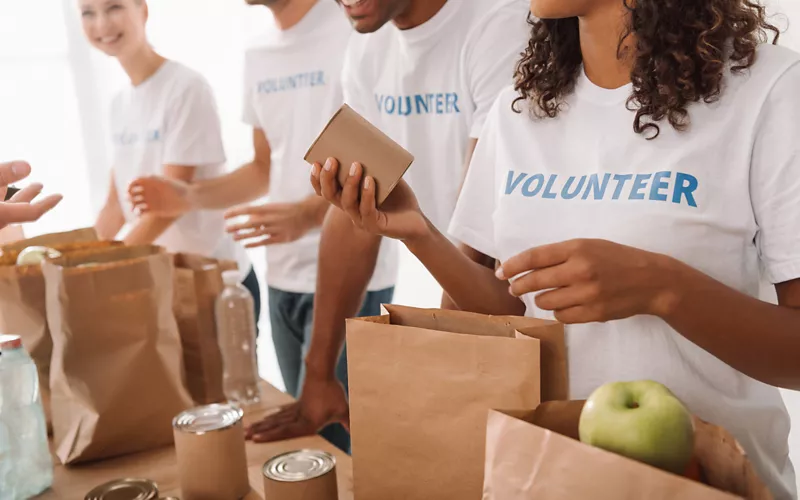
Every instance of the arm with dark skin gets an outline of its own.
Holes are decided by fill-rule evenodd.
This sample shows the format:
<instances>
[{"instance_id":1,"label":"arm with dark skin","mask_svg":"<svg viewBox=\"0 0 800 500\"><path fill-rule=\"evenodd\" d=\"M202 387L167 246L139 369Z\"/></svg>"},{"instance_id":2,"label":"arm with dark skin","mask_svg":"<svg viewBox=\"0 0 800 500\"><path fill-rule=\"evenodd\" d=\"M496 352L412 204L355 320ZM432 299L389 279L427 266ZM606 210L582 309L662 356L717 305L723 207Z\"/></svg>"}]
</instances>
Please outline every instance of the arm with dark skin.
<instances>
[{"instance_id":1,"label":"arm with dark skin","mask_svg":"<svg viewBox=\"0 0 800 500\"><path fill-rule=\"evenodd\" d=\"M460 250L472 260L490 269L495 269L496 263L494 259L479 252L466 245L459 245ZM473 156L477 145L478 139L472 138L469 142L468 148L466 153L461 186L458 191L460 193ZM444 290L441 303L441 308L447 310L458 310L459 308Z\"/></svg>"},{"instance_id":2,"label":"arm with dark skin","mask_svg":"<svg viewBox=\"0 0 800 500\"><path fill-rule=\"evenodd\" d=\"M337 208L329 211L323 227L315 301L313 339L306 360L306 377L300 401L284 408L281 412L248 428L248 437L256 441L275 441L314 433L328 424L335 422L349 425L348 407L343 389L333 374L344 343L346 318L355 317L360 309L377 262L381 237L356 227L345 212ZM329 170L315 164L311 181L318 193L324 194L326 199L337 199L335 205L341 208L343 200L337 198L338 184L335 179L339 166L335 159L330 159ZM484 282L496 288L508 289L495 279L493 269L473 261L439 233L440 239L447 243L449 252L432 256L437 259L457 259L483 275ZM522 302L506 294L494 294L502 299L499 304L484 304L489 307L497 307L501 314L517 314L523 311ZM465 290L475 291L474 299L465 303L476 306L482 302L480 293L470 283L463 281L464 275L447 275L441 278L457 280ZM322 184L318 181L321 171L330 182ZM423 254L435 248L429 247L420 249ZM480 254L474 251L470 253L477 258Z\"/></svg>"},{"instance_id":3,"label":"arm with dark skin","mask_svg":"<svg viewBox=\"0 0 800 500\"><path fill-rule=\"evenodd\" d=\"M800 389L800 364L796 361L800 348L800 279L776 285L780 305L773 305L741 293L673 258L602 240L575 240L528 250L504 263L498 274L501 278L529 273L513 282L512 292L517 295L548 290L536 297L537 305L543 309L554 311L557 319L567 324L614 320L644 314L660 317L682 335L739 371L764 383L795 390Z\"/></svg>"},{"instance_id":4,"label":"arm with dark skin","mask_svg":"<svg viewBox=\"0 0 800 500\"><path fill-rule=\"evenodd\" d=\"M356 225L368 231L402 240L423 263L462 309L489 314L520 314L522 310L516 297L541 292L536 298L537 307L553 312L558 320L567 324L603 322L643 315L660 317L682 335L742 373L767 384L795 390L800 389L800 364L796 361L800 348L800 279L776 285L780 305L773 305L742 293L673 258L603 240L574 240L530 249L504 262L495 274L467 258L425 220L410 189L402 182L378 211L375 201L374 181L367 178L363 184L360 202L357 193L360 181L360 172L348 181L343 191L332 202L337 200ZM323 184L336 182L328 173L322 173L318 182ZM508 288L508 278L517 277Z\"/></svg>"},{"instance_id":5,"label":"arm with dark skin","mask_svg":"<svg viewBox=\"0 0 800 500\"><path fill-rule=\"evenodd\" d=\"M300 400L286 407L279 413L251 426L248 430L248 437L256 441L272 441L313 434L329 423L340 422L347 427L349 420L348 406L343 388L335 376L335 369L344 343L345 333L344 325L347 318L356 316L367 292L367 288L376 266L382 237L363 231L356 227L341 210L329 210L323 225L319 254L317 284L314 305L313 337L306 359L306 375ZM318 165L314 165L316 171L322 168Z\"/></svg>"}]
</instances>

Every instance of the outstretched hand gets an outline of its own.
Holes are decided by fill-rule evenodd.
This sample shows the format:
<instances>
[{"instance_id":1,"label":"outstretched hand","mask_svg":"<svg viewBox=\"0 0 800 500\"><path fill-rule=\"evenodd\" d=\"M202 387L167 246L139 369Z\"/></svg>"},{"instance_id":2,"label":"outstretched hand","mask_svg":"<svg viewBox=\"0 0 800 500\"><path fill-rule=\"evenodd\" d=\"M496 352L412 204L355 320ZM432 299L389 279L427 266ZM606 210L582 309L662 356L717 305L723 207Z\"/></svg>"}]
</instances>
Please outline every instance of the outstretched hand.
<instances>
[{"instance_id":1,"label":"outstretched hand","mask_svg":"<svg viewBox=\"0 0 800 500\"><path fill-rule=\"evenodd\" d=\"M60 194L50 195L34 202L43 189L43 184L33 183L20 190L6 202L0 202L0 230L11 224L34 222L51 210L64 198ZM28 162L20 161L5 163L0 163L0 198L4 200L9 186L28 177L32 171Z\"/></svg>"}]
</instances>

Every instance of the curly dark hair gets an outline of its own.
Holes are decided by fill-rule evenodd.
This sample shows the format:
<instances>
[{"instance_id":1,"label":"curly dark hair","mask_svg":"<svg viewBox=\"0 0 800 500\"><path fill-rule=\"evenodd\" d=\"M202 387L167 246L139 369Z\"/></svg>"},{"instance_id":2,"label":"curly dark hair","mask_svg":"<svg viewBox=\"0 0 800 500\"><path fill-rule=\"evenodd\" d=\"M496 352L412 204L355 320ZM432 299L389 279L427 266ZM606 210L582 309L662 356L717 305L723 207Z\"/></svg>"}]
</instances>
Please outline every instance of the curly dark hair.
<instances>
[{"instance_id":1,"label":"curly dark hair","mask_svg":"<svg viewBox=\"0 0 800 500\"><path fill-rule=\"evenodd\" d=\"M764 7L755 0L620 0L630 14L628 24L619 42L618 57L630 57L634 60L631 75L634 90L628 100L627 108L636 112L633 127L635 132L653 139L660 134L659 122L665 119L677 130L684 130L689 124L688 106L694 102L710 103L719 99L723 80L728 63L732 72L741 72L754 65L757 47L762 43L777 42L780 35L778 28L768 22ZM533 32L516 70L515 89L520 94L511 107L521 113L520 103L529 101L533 114L541 118L558 116L566 97L573 92L582 64L578 18L536 20L528 18ZM631 54L624 54L623 45L632 34L635 40Z\"/></svg>"}]
</instances>

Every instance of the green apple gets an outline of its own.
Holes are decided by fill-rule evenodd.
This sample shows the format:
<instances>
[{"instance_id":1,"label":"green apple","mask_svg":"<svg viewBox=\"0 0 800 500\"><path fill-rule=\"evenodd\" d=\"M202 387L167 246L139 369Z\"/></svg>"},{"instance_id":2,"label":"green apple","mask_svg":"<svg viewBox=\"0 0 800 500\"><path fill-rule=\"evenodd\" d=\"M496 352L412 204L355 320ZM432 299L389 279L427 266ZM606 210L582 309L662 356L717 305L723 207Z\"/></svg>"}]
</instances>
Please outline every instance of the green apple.
<instances>
[{"instance_id":1,"label":"green apple","mask_svg":"<svg viewBox=\"0 0 800 500\"><path fill-rule=\"evenodd\" d=\"M678 474L683 474L692 457L694 446L694 427L692 415L675 395L665 385L652 381L610 383L602 386L592 393L581 413L579 424L579 434L581 442Z\"/></svg>"}]
</instances>

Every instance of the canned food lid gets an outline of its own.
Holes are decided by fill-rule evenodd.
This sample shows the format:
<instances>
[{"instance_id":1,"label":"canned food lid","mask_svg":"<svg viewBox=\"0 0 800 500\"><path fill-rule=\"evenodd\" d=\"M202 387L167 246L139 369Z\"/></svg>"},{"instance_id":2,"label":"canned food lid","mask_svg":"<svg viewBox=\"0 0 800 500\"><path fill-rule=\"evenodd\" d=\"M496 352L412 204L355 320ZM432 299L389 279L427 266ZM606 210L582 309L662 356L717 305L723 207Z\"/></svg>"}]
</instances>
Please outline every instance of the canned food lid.
<instances>
[{"instance_id":1,"label":"canned food lid","mask_svg":"<svg viewBox=\"0 0 800 500\"><path fill-rule=\"evenodd\" d=\"M128 478L124 479L115 480L97 487L91 491L85 496L85 500L157 500L159 495L157 486L154 482L144 479L132 479Z\"/></svg>"},{"instance_id":2,"label":"canned food lid","mask_svg":"<svg viewBox=\"0 0 800 500\"><path fill-rule=\"evenodd\" d=\"M263 467L263 475L272 480L282 482L297 482L309 480L325 475L335 468L336 461L334 456L323 451L315 450L300 450L280 455L269 460Z\"/></svg>"},{"instance_id":3,"label":"canned food lid","mask_svg":"<svg viewBox=\"0 0 800 500\"><path fill-rule=\"evenodd\" d=\"M17 335L0 334L0 350L11 350L18 349L22 348L22 344L21 337Z\"/></svg>"},{"instance_id":4,"label":"canned food lid","mask_svg":"<svg viewBox=\"0 0 800 500\"><path fill-rule=\"evenodd\" d=\"M241 409L229 404L215 404L199 407L184 411L173 420L173 427L178 430L185 432L201 434L208 432L222 430L232 427L242 419L244 413Z\"/></svg>"}]
</instances>

